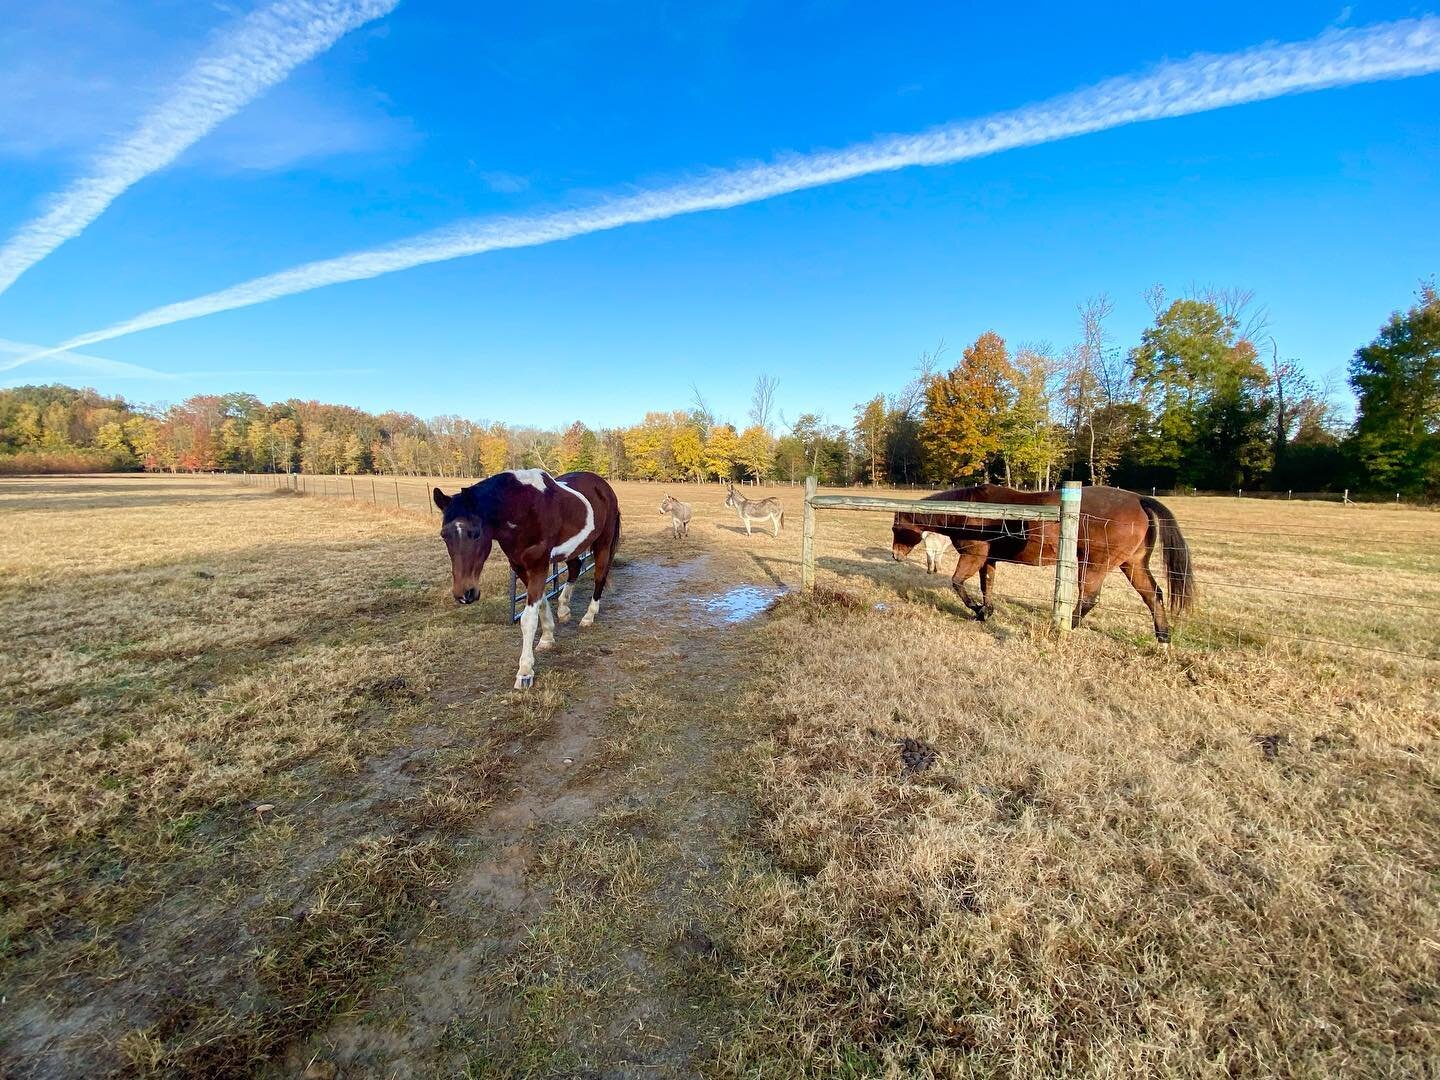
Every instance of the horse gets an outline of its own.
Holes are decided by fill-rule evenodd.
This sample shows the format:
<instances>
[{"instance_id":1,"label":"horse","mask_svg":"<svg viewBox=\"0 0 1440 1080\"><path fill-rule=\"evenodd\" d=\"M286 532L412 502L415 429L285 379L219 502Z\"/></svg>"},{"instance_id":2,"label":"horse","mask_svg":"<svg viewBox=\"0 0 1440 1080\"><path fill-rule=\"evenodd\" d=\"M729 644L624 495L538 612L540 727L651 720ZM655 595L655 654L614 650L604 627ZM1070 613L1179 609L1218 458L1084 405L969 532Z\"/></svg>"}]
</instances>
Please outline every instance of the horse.
<instances>
[{"instance_id":1,"label":"horse","mask_svg":"<svg viewBox=\"0 0 1440 1080\"><path fill-rule=\"evenodd\" d=\"M926 574L938 573L946 549L952 546L948 536L926 530L922 532L922 541L926 562Z\"/></svg>"},{"instance_id":2,"label":"horse","mask_svg":"<svg viewBox=\"0 0 1440 1080\"><path fill-rule=\"evenodd\" d=\"M658 509L661 515L669 514L671 518L672 536L676 539L688 536L688 526L692 516L692 508L690 504L682 502L667 494Z\"/></svg>"},{"instance_id":3,"label":"horse","mask_svg":"<svg viewBox=\"0 0 1440 1080\"><path fill-rule=\"evenodd\" d=\"M527 601L521 619L521 655L514 688L527 689L534 683L534 649L547 650L554 646L554 621L544 589L552 560L566 561L568 578L558 597L558 621L570 620L570 599L581 570L581 558L588 552L594 552L594 586L592 598L579 626L590 627L598 613L620 534L620 510L615 492L603 478L591 472L577 471L553 477L542 469L516 469L495 474L450 496L435 487L432 499L442 514L441 534L452 564L452 597L463 606L477 599L477 585L493 544L497 541L526 592ZM542 628L538 646L533 643L537 624Z\"/></svg>"},{"instance_id":4,"label":"horse","mask_svg":"<svg viewBox=\"0 0 1440 1080\"><path fill-rule=\"evenodd\" d=\"M1105 576L1116 567L1126 576L1151 613L1157 642L1168 644L1171 632L1162 590L1147 566L1157 541L1163 549L1165 575L1169 591L1169 615L1178 616L1189 608L1197 592L1189 550L1173 513L1156 499L1109 487L1082 488L1078 534L1079 596L1070 623L1075 628L1096 604ZM1060 531L1057 521L1026 521L905 511L894 515L892 555L902 561L922 539L922 531L949 536L960 555L951 586L981 622L994 612L990 597L997 561L1031 565L1055 565ZM1025 492L1003 486L987 484L937 493L921 501L963 501L1025 506L1057 506L1059 492ZM982 597L977 603L965 587L965 581L979 572Z\"/></svg>"},{"instance_id":5,"label":"horse","mask_svg":"<svg viewBox=\"0 0 1440 1080\"><path fill-rule=\"evenodd\" d=\"M773 528L773 535L778 537L783 525L783 506L778 498L770 497L759 500L749 500L736 493L733 483L730 482L724 506L736 510L744 524L747 536L751 534L751 522L769 520Z\"/></svg>"}]
</instances>

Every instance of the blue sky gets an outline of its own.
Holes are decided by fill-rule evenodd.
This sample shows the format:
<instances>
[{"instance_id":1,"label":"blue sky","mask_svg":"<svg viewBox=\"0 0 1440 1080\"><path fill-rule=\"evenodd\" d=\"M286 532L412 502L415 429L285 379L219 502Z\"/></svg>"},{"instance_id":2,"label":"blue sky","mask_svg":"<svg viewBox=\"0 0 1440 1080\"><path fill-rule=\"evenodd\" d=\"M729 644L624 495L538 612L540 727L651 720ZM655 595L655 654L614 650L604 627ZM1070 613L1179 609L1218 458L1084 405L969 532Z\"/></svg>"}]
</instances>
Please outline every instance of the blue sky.
<instances>
[{"instance_id":1,"label":"blue sky","mask_svg":"<svg viewBox=\"0 0 1440 1080\"><path fill-rule=\"evenodd\" d=\"M685 408L693 380L720 413L741 421L756 374L777 376L785 415L812 409L844 421L857 401L906 382L918 354L944 338L952 356L984 330L1062 347L1076 336L1076 304L1101 291L1115 299L1114 336L1129 345L1149 317L1141 293L1150 284L1249 287L1269 310L1280 349L1318 376L1342 375L1347 359L1440 263L1440 74L1325 90L1122 127L952 164L884 172L743 205L417 267L117 337L77 351L166 373L168 378L85 370L53 357L0 373L3 384L61 379L151 402L228 389L521 423L626 423L650 408ZM1174 16L1147 4L1008 9L974 5L794 3L485 5L404 0L391 13L350 31L190 146L173 164L136 182L80 233L27 270L0 298L0 340L47 347L158 307L307 262L395 242L469 218L542 213L692 180L712 170L836 148L1011 110L1200 52L1224 53L1429 13L1410 4L1207 4ZM15 233L166 94L223 30L258 5L74 2L16 8L0 41L0 239Z\"/></svg>"}]
</instances>

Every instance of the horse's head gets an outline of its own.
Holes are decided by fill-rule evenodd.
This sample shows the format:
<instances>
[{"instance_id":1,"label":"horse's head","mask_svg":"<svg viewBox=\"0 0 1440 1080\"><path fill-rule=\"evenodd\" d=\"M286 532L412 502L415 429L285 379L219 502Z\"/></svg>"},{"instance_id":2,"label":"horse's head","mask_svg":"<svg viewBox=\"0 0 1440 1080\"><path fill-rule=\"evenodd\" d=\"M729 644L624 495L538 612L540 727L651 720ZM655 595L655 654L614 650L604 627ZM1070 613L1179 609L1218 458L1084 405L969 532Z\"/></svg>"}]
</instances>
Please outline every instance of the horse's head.
<instances>
[{"instance_id":1,"label":"horse's head","mask_svg":"<svg viewBox=\"0 0 1440 1080\"><path fill-rule=\"evenodd\" d=\"M915 527L908 514L896 513L892 528L893 541L892 546L892 556L897 561L904 561L915 547L921 543L923 538L920 530Z\"/></svg>"},{"instance_id":2,"label":"horse's head","mask_svg":"<svg viewBox=\"0 0 1440 1080\"><path fill-rule=\"evenodd\" d=\"M662 515L671 513L675 501L672 496L667 494L659 507L659 511Z\"/></svg>"},{"instance_id":3,"label":"horse's head","mask_svg":"<svg viewBox=\"0 0 1440 1080\"><path fill-rule=\"evenodd\" d=\"M472 603L478 596L478 584L494 539L476 507L464 498L464 492L452 497L435 488L432 493L435 504L442 513L441 537L445 542L452 566L452 596L460 605Z\"/></svg>"},{"instance_id":4,"label":"horse's head","mask_svg":"<svg viewBox=\"0 0 1440 1080\"><path fill-rule=\"evenodd\" d=\"M736 496L733 483L729 483L727 490L727 494L724 505L728 508L737 508L738 504L736 500Z\"/></svg>"}]
</instances>

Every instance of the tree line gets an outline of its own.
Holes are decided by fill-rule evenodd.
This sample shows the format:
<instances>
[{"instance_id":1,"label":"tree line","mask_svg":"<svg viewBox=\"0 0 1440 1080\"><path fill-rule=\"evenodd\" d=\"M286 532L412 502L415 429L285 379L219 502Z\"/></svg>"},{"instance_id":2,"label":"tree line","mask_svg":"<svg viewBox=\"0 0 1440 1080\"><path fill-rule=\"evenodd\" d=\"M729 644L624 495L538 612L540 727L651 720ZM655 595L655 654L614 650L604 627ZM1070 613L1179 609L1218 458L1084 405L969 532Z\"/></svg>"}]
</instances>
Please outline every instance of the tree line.
<instances>
[{"instance_id":1,"label":"tree line","mask_svg":"<svg viewBox=\"0 0 1440 1080\"><path fill-rule=\"evenodd\" d=\"M1080 305L1075 342L1058 351L1046 344L1010 343L988 330L952 359L944 343L921 356L913 377L898 392L876 394L839 421L808 411L792 420L775 412L776 381L760 376L743 425L716 417L697 388L686 408L651 412L630 427L592 428L580 421L555 429L390 412L375 414L345 406L298 400L266 404L251 394L196 395L176 405L149 408L61 384L0 390L0 472L120 469L482 476L507 468L588 469L617 479L797 481L812 472L825 484L947 485L983 479L1045 489L1066 478L1138 488L1358 490L1440 495L1440 293L1426 282L1409 309L1397 312L1351 359L1348 380L1358 402L1353 422L1344 419L1331 386L1317 385L1268 333L1264 315L1245 292L1210 291L1171 299L1157 288L1147 295L1154 319L1128 349L1115 342L1108 325L1113 305L1103 296Z\"/></svg>"}]
</instances>

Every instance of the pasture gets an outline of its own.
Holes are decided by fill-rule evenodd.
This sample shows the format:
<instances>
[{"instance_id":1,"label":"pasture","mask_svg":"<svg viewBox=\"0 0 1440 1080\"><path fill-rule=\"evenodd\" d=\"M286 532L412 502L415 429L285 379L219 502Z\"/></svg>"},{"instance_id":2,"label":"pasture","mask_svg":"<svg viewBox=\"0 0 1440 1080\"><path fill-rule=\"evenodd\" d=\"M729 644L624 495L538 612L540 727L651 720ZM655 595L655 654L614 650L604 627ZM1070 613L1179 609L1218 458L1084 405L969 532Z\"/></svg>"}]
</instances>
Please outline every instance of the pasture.
<instances>
[{"instance_id":1,"label":"pasture","mask_svg":"<svg viewBox=\"0 0 1440 1080\"><path fill-rule=\"evenodd\" d=\"M595 627L562 626L528 693L510 690L518 651L502 558L492 556L479 603L457 608L425 481L314 483L310 497L226 478L0 479L0 1072L16 1076L1047 1075L1420 1075L1440 1057L1436 874L1440 863L1440 741L1440 562L1440 514L1388 507L1172 498L1197 562L1202 600L1168 652L1156 648L1141 601L1117 575L1082 629L1059 643L1045 629L1051 571L1001 565L997 616L974 623L941 576L890 560L887 517L820 514L816 593L799 596L800 489L762 489L785 503L785 532L747 536L719 486L617 485L624 520L617 568ZM696 505L688 536L677 540L657 507L667 491Z\"/></svg>"}]
</instances>

